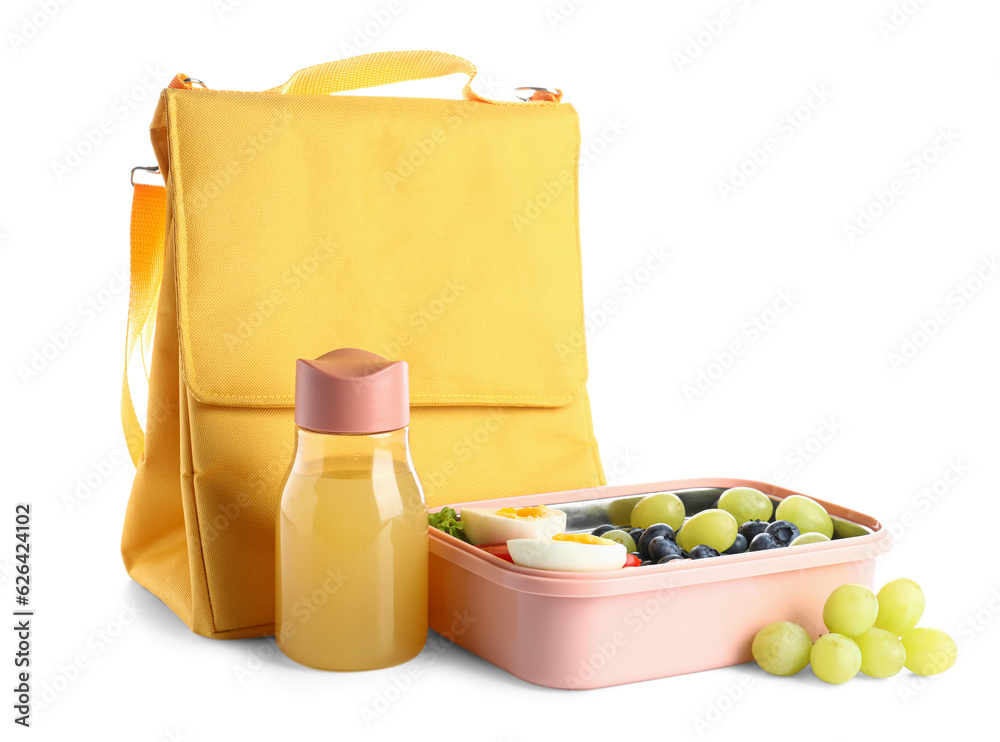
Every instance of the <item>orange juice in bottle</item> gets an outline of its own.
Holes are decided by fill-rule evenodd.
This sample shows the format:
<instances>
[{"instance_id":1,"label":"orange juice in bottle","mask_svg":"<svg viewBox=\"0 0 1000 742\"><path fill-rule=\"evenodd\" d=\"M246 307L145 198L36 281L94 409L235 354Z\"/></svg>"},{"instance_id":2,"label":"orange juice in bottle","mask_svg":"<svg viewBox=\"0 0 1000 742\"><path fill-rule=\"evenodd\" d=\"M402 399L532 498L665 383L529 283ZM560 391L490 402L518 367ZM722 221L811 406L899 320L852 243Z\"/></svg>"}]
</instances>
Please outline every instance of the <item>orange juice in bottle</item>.
<instances>
[{"instance_id":1,"label":"orange juice in bottle","mask_svg":"<svg viewBox=\"0 0 1000 742\"><path fill-rule=\"evenodd\" d=\"M276 639L282 652L298 663L324 670L364 670L391 666L411 659L424 647L427 631L427 586L428 552L427 517L422 491L412 465L408 444L409 407L407 365L356 349L339 349L312 361L298 360L296 374L296 449L281 499L276 528Z\"/></svg>"}]
</instances>

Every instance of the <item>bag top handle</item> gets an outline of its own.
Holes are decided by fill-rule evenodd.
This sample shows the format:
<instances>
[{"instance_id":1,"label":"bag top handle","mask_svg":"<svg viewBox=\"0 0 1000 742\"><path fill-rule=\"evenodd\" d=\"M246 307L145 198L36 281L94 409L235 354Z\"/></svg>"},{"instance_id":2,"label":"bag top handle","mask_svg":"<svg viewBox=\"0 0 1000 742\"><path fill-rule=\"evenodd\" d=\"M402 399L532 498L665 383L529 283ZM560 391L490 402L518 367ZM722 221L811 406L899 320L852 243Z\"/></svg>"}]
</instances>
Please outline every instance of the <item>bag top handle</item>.
<instances>
[{"instance_id":1,"label":"bag top handle","mask_svg":"<svg viewBox=\"0 0 1000 742\"><path fill-rule=\"evenodd\" d=\"M321 95L373 87L405 81L428 79L458 73L466 74L469 79L462 91L463 99L501 105L535 105L558 104L563 95L558 89L546 95L534 96L528 101L495 101L481 96L472 89L471 84L477 73L475 65L461 57L437 51L397 51L372 53L308 67L298 71L284 84L264 91L266 93L317 94ZM171 83L169 87L194 89L195 80L179 74Z\"/></svg>"},{"instance_id":2,"label":"bag top handle","mask_svg":"<svg viewBox=\"0 0 1000 742\"><path fill-rule=\"evenodd\" d=\"M294 73L288 81L277 90L282 93L326 94L380 86L397 82L432 78L459 73L467 75L469 79L462 91L462 96L468 100L486 101L471 89L471 83L477 73L475 65L460 57L446 53L429 51L404 51L400 52L377 52L309 67Z\"/></svg>"}]
</instances>

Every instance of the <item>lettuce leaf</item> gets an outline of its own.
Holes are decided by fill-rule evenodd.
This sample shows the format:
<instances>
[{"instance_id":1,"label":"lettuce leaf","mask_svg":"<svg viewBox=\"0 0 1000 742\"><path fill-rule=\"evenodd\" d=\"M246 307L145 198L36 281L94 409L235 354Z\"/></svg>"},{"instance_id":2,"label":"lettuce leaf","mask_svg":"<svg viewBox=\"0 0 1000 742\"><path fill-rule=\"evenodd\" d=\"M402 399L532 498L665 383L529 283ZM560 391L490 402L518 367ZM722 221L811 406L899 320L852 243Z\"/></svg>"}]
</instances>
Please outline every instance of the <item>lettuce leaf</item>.
<instances>
[{"instance_id":1,"label":"lettuce leaf","mask_svg":"<svg viewBox=\"0 0 1000 742\"><path fill-rule=\"evenodd\" d=\"M452 536L468 543L470 543L464 531L464 524L457 519L457 514L455 510L449 507L445 507L437 513L432 513L428 514L428 520L429 526L436 528Z\"/></svg>"}]
</instances>

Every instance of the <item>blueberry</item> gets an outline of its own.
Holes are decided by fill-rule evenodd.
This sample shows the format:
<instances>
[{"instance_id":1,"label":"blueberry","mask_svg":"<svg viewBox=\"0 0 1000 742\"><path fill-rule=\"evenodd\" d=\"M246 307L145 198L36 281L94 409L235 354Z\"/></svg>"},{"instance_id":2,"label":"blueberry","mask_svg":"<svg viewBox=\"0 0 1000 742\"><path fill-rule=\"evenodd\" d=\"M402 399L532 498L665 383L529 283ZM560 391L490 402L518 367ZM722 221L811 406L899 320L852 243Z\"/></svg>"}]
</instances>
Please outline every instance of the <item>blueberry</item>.
<instances>
[{"instance_id":1,"label":"blueberry","mask_svg":"<svg viewBox=\"0 0 1000 742\"><path fill-rule=\"evenodd\" d=\"M800 535L799 529L792 523L786 520L777 520L770 524L767 528L765 532L773 536L780 542L782 546L787 546L793 540Z\"/></svg>"},{"instance_id":2,"label":"blueberry","mask_svg":"<svg viewBox=\"0 0 1000 742\"><path fill-rule=\"evenodd\" d=\"M674 553L664 556L655 562L658 564L664 564L673 561L679 561L687 559L679 553L673 554Z\"/></svg>"},{"instance_id":3,"label":"blueberry","mask_svg":"<svg viewBox=\"0 0 1000 742\"><path fill-rule=\"evenodd\" d=\"M715 549L703 544L699 544L692 549L689 554L691 559L698 559L716 557L721 554Z\"/></svg>"},{"instance_id":4,"label":"blueberry","mask_svg":"<svg viewBox=\"0 0 1000 742\"><path fill-rule=\"evenodd\" d=\"M738 533L734 542L731 546L722 553L725 554L736 554L745 552L748 547L748 542L746 537L742 534Z\"/></svg>"},{"instance_id":5,"label":"blueberry","mask_svg":"<svg viewBox=\"0 0 1000 742\"><path fill-rule=\"evenodd\" d=\"M659 523L650 526L645 529L639 540L638 545L640 551L647 554L650 542L655 538L661 536L671 541L675 541L675 531L667 524Z\"/></svg>"},{"instance_id":6,"label":"blueberry","mask_svg":"<svg viewBox=\"0 0 1000 742\"><path fill-rule=\"evenodd\" d=\"M640 562L644 559L643 558L640 552L636 551L634 552L630 552L630 555L639 558Z\"/></svg>"},{"instance_id":7,"label":"blueberry","mask_svg":"<svg viewBox=\"0 0 1000 742\"><path fill-rule=\"evenodd\" d=\"M680 554L682 550L675 542L663 536L657 536L649 542L647 551L651 560L658 561L667 555L676 554Z\"/></svg>"},{"instance_id":8,"label":"blueberry","mask_svg":"<svg viewBox=\"0 0 1000 742\"><path fill-rule=\"evenodd\" d=\"M743 523L739 528L738 533L744 536L748 543L752 542L755 536L766 531L769 523L759 520L753 520Z\"/></svg>"},{"instance_id":9,"label":"blueberry","mask_svg":"<svg viewBox=\"0 0 1000 742\"><path fill-rule=\"evenodd\" d=\"M641 562L640 566L644 566L651 565L655 563L650 560L645 560Z\"/></svg>"},{"instance_id":10,"label":"blueberry","mask_svg":"<svg viewBox=\"0 0 1000 742\"><path fill-rule=\"evenodd\" d=\"M592 535L597 536L601 536L605 533L611 530L615 530L615 526L609 524L605 524L599 526L592 531Z\"/></svg>"},{"instance_id":11,"label":"blueberry","mask_svg":"<svg viewBox=\"0 0 1000 742\"><path fill-rule=\"evenodd\" d=\"M786 546L771 534L766 532L756 535L750 543L748 549L750 552L770 549L781 548Z\"/></svg>"},{"instance_id":12,"label":"blueberry","mask_svg":"<svg viewBox=\"0 0 1000 742\"><path fill-rule=\"evenodd\" d=\"M642 536L644 532L644 528L632 528L630 529L626 529L631 537L633 538L634 542L638 545Z\"/></svg>"}]
</instances>

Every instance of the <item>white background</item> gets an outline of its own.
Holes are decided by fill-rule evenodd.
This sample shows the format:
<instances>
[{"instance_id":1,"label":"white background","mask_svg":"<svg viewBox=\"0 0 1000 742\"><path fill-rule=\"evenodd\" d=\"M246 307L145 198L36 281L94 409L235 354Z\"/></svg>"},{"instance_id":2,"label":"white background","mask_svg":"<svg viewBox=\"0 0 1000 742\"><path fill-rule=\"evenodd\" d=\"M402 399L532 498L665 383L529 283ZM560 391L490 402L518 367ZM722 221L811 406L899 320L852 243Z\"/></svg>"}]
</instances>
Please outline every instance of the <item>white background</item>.
<instances>
[{"instance_id":1,"label":"white background","mask_svg":"<svg viewBox=\"0 0 1000 742\"><path fill-rule=\"evenodd\" d=\"M4 79L0 216L4 376L2 610L13 605L13 502L33 503L34 689L61 688L22 735L140 740L310 737L332 740L356 729L383 738L524 739L605 736L733 739L792 735L874 737L876 726L913 738L950 737L985 720L994 698L1000 614L996 554L999 277L981 261L998 255L996 210L1000 189L997 26L1000 7L986 0L847 0L825 4L788 0L681 2L400 0L350 3L185 0L168 2L6 0L0 25ZM279 84L298 68L358 53L398 49L441 49L472 59L502 98L521 85L559 86L579 112L586 153L582 185L582 223L593 411L605 466L616 483L719 474L772 481L876 516L897 531L895 550L879 560L877 582L908 575L922 584L929 601L923 623L950 631L961 648L956 668L921 685L905 670L894 679L827 686L806 671L792 679L771 678L751 665L591 692L554 691L525 684L458 648L424 654L408 667L419 675L369 728L361 712L398 683L403 668L348 676L307 671L273 655L241 683L235 671L269 648L263 641L213 642L196 636L124 573L119 554L120 529L132 474L117 416L128 292L115 276L128 270L129 168L153 162L147 129L158 91L180 70L224 89L258 90ZM81 330L35 377L18 371L71 321ZM448 77L379 92L456 98L462 81ZM659 245L672 255L631 297L619 289ZM771 154L726 198L719 189L760 148L772 138ZM66 498L106 460L113 470L75 505ZM12 641L7 631L1 686L13 684ZM852 242L844 225L858 223L860 208L876 216ZM113 129L88 151L87 136L105 118ZM900 193L882 209L875 194L895 182ZM782 291L794 298L781 312L766 312ZM58 680L81 655L87 665L69 681ZM735 342L742 351L726 369L719 358ZM127 626L119 624L123 605L139 613ZM68 149L87 152L67 173ZM746 325L757 317L768 329L758 336ZM921 346L895 364L908 340ZM0 704L11 725L10 693ZM701 373L703 394L688 398ZM947 321L926 330L939 310Z\"/></svg>"}]
</instances>

